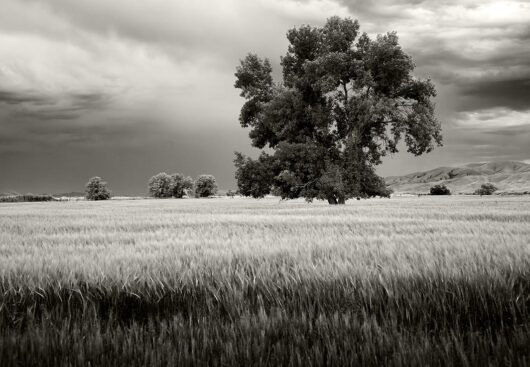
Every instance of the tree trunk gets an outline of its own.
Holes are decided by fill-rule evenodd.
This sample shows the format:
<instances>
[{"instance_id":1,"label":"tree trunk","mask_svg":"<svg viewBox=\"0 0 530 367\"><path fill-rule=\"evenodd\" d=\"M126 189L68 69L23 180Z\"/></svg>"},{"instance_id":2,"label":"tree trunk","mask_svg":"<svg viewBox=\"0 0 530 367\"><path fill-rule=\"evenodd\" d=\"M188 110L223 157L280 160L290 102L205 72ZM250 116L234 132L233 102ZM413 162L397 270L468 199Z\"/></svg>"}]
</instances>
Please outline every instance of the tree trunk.
<instances>
[{"instance_id":1,"label":"tree trunk","mask_svg":"<svg viewBox=\"0 0 530 367\"><path fill-rule=\"evenodd\" d=\"M338 205L336 204L344 205L345 203L345 198L341 196L337 198L338 197L333 196L329 196L327 199L329 204L332 205Z\"/></svg>"}]
</instances>

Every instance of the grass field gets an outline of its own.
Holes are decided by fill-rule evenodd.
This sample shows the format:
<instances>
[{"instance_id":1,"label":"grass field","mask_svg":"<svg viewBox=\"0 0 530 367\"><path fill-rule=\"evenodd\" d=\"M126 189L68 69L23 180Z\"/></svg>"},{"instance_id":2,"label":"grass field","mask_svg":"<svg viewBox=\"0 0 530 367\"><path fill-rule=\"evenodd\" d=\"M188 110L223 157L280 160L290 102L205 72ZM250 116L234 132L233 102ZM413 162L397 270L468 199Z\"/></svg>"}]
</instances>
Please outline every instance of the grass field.
<instances>
[{"instance_id":1,"label":"grass field","mask_svg":"<svg viewBox=\"0 0 530 367\"><path fill-rule=\"evenodd\" d=\"M346 206L332 206L317 202L233 199L150 200L91 202L0 203L0 366L105 365L143 366L168 365L417 365L530 365L530 197L467 197L457 196L362 200L349 202Z\"/></svg>"}]
</instances>

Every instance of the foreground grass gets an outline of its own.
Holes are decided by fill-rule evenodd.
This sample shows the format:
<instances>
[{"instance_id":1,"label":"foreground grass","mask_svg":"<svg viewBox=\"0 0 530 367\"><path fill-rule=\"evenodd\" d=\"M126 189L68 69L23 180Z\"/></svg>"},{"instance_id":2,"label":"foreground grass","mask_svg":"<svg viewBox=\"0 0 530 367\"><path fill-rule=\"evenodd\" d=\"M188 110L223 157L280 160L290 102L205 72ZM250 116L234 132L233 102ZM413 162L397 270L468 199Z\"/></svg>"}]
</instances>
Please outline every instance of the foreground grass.
<instances>
[{"instance_id":1,"label":"foreground grass","mask_svg":"<svg viewBox=\"0 0 530 367\"><path fill-rule=\"evenodd\" d=\"M529 198L429 197L421 198L356 201L342 207L271 200L166 200L0 204L0 365L290 365L528 365L530 361L530 204Z\"/></svg>"}]
</instances>

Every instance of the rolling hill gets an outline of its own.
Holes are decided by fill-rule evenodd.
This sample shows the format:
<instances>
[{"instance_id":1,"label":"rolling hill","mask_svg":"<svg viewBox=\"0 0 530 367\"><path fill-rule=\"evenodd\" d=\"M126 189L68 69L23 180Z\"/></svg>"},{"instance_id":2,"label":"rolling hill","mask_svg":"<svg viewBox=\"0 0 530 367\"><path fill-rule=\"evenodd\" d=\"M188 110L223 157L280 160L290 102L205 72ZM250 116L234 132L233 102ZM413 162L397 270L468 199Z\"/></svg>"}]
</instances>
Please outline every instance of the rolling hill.
<instances>
[{"instance_id":1,"label":"rolling hill","mask_svg":"<svg viewBox=\"0 0 530 367\"><path fill-rule=\"evenodd\" d=\"M417 172L401 176L396 176L386 177L385 180L388 186L393 189L395 193L428 193L430 188L436 184L445 184L454 193L472 193L483 183L490 182L497 186L500 192L512 192L516 193L525 192L530 192L530 165L522 162L510 161L500 161L502 162L472 163L456 167L441 167L424 172Z\"/></svg>"}]
</instances>

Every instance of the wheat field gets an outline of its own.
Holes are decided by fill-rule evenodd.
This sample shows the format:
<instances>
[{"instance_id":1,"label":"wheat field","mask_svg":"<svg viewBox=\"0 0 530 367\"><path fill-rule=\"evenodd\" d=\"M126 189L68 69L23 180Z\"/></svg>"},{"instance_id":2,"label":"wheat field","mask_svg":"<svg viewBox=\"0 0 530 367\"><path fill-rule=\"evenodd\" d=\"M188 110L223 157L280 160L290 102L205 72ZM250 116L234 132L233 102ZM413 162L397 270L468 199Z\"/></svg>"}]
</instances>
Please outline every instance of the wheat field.
<instances>
[{"instance_id":1,"label":"wheat field","mask_svg":"<svg viewBox=\"0 0 530 367\"><path fill-rule=\"evenodd\" d=\"M530 365L530 197L478 197L456 196L376 199L349 202L344 206L330 206L321 202L237 199L184 199L89 202L0 203L0 366L114 365L141 366L194 365L375 365Z\"/></svg>"}]
</instances>

